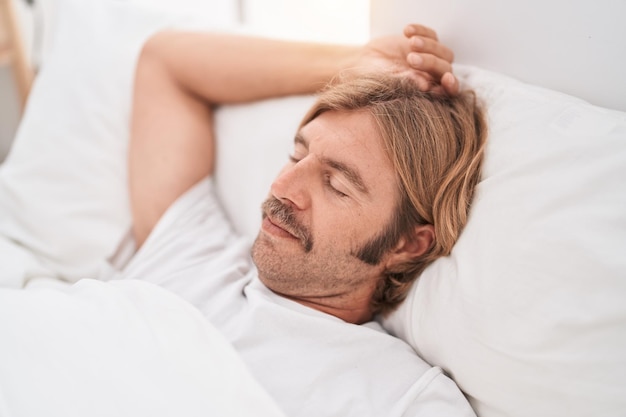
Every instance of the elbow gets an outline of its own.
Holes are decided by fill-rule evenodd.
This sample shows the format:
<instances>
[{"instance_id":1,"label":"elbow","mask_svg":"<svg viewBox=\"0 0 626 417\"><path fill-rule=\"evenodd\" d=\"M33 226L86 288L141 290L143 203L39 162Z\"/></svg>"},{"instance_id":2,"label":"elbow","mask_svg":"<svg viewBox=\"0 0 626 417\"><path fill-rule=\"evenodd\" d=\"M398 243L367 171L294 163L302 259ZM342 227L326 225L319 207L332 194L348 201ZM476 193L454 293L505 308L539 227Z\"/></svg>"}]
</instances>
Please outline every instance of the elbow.
<instances>
[{"instance_id":1,"label":"elbow","mask_svg":"<svg viewBox=\"0 0 626 417\"><path fill-rule=\"evenodd\" d=\"M153 66L157 66L168 71L171 74L174 68L174 65L176 61L176 48L177 50L176 40L177 36L176 32L169 30L164 30L156 33L151 36L145 41L140 53L138 64Z\"/></svg>"}]
</instances>

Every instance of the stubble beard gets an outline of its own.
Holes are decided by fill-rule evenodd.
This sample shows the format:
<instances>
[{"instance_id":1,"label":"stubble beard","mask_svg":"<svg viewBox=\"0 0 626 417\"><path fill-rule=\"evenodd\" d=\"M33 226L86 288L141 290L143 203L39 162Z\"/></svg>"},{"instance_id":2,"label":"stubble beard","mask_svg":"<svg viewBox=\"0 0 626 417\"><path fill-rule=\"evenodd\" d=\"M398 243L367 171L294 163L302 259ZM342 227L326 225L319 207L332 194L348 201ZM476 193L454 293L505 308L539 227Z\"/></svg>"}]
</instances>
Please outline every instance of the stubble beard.
<instances>
[{"instance_id":1,"label":"stubble beard","mask_svg":"<svg viewBox=\"0 0 626 417\"><path fill-rule=\"evenodd\" d=\"M283 203L274 197L270 196L262 205L262 216L264 220L268 215L273 219L278 222L280 226L286 229L300 241L305 253L309 253L313 248L313 242L312 235L309 229L302 224L295 216L293 208Z\"/></svg>"},{"instance_id":2,"label":"stubble beard","mask_svg":"<svg viewBox=\"0 0 626 417\"><path fill-rule=\"evenodd\" d=\"M264 237L259 233L252 247L252 258L257 267L261 281L272 290L285 293L294 292L299 288L310 286L314 284L311 279L307 279L302 272L302 268L298 269L294 263L311 252L314 246L311 232L296 218L293 208L270 196L262 205L262 216L264 220L268 216L280 226L296 237L300 244L301 254L289 254L279 250L271 240Z\"/></svg>"},{"instance_id":3,"label":"stubble beard","mask_svg":"<svg viewBox=\"0 0 626 417\"><path fill-rule=\"evenodd\" d=\"M328 291L343 285L362 285L370 267L378 265L384 251L375 251L376 255L372 256L372 246L377 246L382 235L379 235L349 253L342 254L327 248L325 253L312 253L315 247L310 230L297 219L292 208L273 197L269 197L262 205L263 218L269 216L296 237L300 243L301 251L280 251L271 240L259 234L252 248L252 258L257 267L261 281L269 288L279 293L288 294L316 293L318 291Z\"/></svg>"}]
</instances>

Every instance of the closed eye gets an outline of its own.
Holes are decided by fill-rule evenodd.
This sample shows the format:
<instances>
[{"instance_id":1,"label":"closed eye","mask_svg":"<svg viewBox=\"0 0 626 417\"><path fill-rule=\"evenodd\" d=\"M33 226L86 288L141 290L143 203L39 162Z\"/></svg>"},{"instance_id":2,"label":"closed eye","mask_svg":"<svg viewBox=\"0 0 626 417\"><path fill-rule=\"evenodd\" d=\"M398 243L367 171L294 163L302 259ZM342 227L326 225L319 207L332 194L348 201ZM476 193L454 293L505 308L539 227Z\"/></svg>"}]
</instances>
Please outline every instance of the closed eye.
<instances>
[{"instance_id":1,"label":"closed eye","mask_svg":"<svg viewBox=\"0 0 626 417\"><path fill-rule=\"evenodd\" d=\"M348 197L348 195L344 193L332 185L331 178L332 177L328 174L324 176L324 182L325 186L329 188L329 190L335 194L340 197Z\"/></svg>"}]
</instances>

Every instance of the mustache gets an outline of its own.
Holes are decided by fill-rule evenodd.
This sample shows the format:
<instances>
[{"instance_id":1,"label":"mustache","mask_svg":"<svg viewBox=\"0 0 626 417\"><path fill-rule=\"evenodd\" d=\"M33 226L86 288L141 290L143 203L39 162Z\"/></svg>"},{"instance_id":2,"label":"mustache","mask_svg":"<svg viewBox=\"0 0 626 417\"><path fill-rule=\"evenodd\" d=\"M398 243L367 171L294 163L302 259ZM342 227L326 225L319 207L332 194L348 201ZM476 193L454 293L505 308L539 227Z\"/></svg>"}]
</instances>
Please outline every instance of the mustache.
<instances>
[{"instance_id":1,"label":"mustache","mask_svg":"<svg viewBox=\"0 0 626 417\"><path fill-rule=\"evenodd\" d=\"M278 225L286 230L300 240L306 252L312 251L313 243L311 232L296 219L293 208L283 203L274 197L269 197L262 205L262 210L263 218L270 216L272 220L276 221Z\"/></svg>"}]
</instances>

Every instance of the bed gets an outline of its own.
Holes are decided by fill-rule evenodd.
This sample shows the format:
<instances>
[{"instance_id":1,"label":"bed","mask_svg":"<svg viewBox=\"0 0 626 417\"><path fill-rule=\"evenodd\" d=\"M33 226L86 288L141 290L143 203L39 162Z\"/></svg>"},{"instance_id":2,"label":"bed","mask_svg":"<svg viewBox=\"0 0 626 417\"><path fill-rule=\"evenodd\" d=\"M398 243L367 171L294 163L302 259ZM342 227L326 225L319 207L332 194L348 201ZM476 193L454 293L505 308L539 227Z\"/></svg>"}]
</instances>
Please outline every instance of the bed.
<instances>
[{"instance_id":1,"label":"bed","mask_svg":"<svg viewBox=\"0 0 626 417\"><path fill-rule=\"evenodd\" d=\"M487 105L490 131L484 172L468 224L450 257L438 260L423 273L400 308L380 322L389 332L405 340L424 360L445 370L461 388L479 416L617 416L626 413L626 137L626 29L618 19L626 14L626 6L618 2L525 2L505 7L498 2L375 0L371 2L373 35L388 33L413 20L431 25L457 53L455 70L462 84L475 89ZM282 415L280 411L238 359L235 351L195 310L166 291L143 284L106 281L131 255L125 161L134 63L147 36L164 27L237 30L239 1L206 13L150 7L150 2L58 0L57 14L50 18L42 64L11 152L0 171L0 416L56 415L173 415ZM258 206L288 151L298 120L314 99L308 95L221 108L216 115L218 146L216 182L220 198L236 229L252 240L259 225Z\"/></svg>"}]
</instances>

